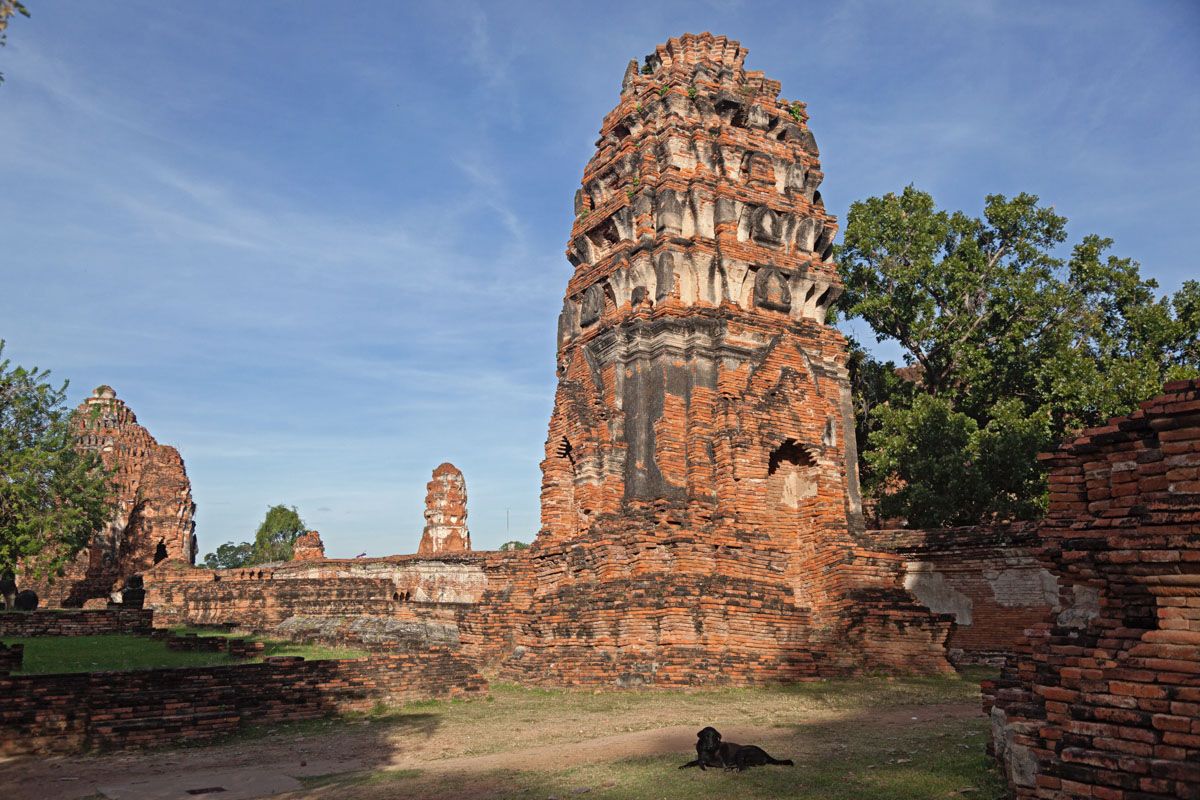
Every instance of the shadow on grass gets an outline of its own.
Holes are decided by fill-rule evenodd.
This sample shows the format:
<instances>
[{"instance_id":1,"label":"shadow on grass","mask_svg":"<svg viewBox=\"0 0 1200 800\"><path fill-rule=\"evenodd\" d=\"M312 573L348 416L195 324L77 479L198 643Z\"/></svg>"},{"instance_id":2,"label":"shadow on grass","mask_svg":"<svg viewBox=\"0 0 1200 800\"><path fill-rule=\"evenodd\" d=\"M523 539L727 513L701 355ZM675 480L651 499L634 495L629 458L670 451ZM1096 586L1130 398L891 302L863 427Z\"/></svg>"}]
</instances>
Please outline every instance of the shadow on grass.
<instances>
[{"instance_id":1,"label":"shadow on grass","mask_svg":"<svg viewBox=\"0 0 1200 800\"><path fill-rule=\"evenodd\" d=\"M291 797L349 800L382 800L395 797L463 800L585 797L600 800L715 800L725 798L820 800L916 800L959 797L975 800L1001 800L1006 792L985 752L986 722L984 718L879 721L868 711L834 722L795 724L760 742L774 757L795 759L796 767L764 767L736 773L718 770L678 769L692 754L659 754L569 767L540 751L516 769L483 771L449 770L432 760L421 769L350 773L306 779L306 792Z\"/></svg>"},{"instance_id":2,"label":"shadow on grass","mask_svg":"<svg viewBox=\"0 0 1200 800\"><path fill-rule=\"evenodd\" d=\"M196 790L219 786L222 772L257 768L306 780L316 772L353 768L367 787L417 775L416 771L387 771L393 756L412 740L433 738L443 723L445 710L423 702L417 708L388 706L369 713L332 714L323 718L287 723L250 723L230 735L189 743L169 743L132 752L94 751L82 755L28 756L0 759L0 784L4 800L44 800L50 796L67 800L91 800L102 786L121 786L136 777L139 791L151 791L157 775L165 783L194 774ZM327 743L337 738L337 751L332 753Z\"/></svg>"}]
</instances>

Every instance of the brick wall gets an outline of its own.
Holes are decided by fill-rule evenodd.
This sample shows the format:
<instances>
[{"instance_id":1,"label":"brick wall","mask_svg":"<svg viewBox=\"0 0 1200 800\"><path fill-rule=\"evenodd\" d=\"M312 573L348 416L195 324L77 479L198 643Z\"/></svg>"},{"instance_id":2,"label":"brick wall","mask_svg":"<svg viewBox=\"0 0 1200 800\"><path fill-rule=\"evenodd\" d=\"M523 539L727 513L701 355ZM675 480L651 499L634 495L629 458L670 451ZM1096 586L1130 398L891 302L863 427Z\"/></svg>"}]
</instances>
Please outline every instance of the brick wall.
<instances>
[{"instance_id":1,"label":"brick wall","mask_svg":"<svg viewBox=\"0 0 1200 800\"><path fill-rule=\"evenodd\" d=\"M457 605L475 603L488 591L510 583L511 571L505 566L517 553L470 552L422 556L397 556L373 559L328 559L297 561L251 568L222 570L197 569L166 561L145 573L146 607L155 609L157 625L234 623L250 630L266 630L296 615L356 616L361 615L394 616L410 604Z\"/></svg>"},{"instance_id":2,"label":"brick wall","mask_svg":"<svg viewBox=\"0 0 1200 800\"><path fill-rule=\"evenodd\" d=\"M151 631L153 623L153 611L149 609L120 609L68 610L41 610L30 612L0 612L0 637L77 636L121 633L134 634L145 634Z\"/></svg>"},{"instance_id":3,"label":"brick wall","mask_svg":"<svg viewBox=\"0 0 1200 800\"><path fill-rule=\"evenodd\" d=\"M997 681L984 682L985 706L992 718L992 748L1017 799L1099 797L1108 800L1166 800L1170 798L1200 798L1200 381L1173 383L1131 415L1090 430L1044 458L1050 468L1050 509L1040 531L1039 556L1074 596L1091 600L1049 617L1028 631Z\"/></svg>"},{"instance_id":4,"label":"brick wall","mask_svg":"<svg viewBox=\"0 0 1200 800\"><path fill-rule=\"evenodd\" d=\"M867 537L880 549L896 555L896 565L905 586L920 602L935 612L953 615L956 625L948 641L951 660L958 664L1001 664L1028 626L1041 621L1052 610L1061 610L1057 577L1039 562L1035 550L1038 540L1036 523L1013 524L925 530L867 530Z\"/></svg>"},{"instance_id":5,"label":"brick wall","mask_svg":"<svg viewBox=\"0 0 1200 800\"><path fill-rule=\"evenodd\" d=\"M234 732L245 725L311 719L338 712L367 710L378 700L397 702L434 697L474 696L486 693L486 683L467 660L441 647L418 653L399 653L345 661L272 658L263 663L211 667L46 675L0 675L0 756L28 753L76 753L92 748L135 748L201 740Z\"/></svg>"}]
</instances>

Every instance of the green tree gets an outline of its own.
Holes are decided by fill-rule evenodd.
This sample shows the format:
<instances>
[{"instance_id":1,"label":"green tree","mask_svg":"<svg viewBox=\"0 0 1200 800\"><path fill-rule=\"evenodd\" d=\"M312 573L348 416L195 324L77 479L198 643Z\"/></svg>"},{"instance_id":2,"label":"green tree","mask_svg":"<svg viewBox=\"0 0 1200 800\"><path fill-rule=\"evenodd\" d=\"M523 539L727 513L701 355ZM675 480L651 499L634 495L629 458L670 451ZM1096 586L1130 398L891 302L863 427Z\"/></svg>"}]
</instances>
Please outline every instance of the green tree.
<instances>
[{"instance_id":1,"label":"green tree","mask_svg":"<svg viewBox=\"0 0 1200 800\"><path fill-rule=\"evenodd\" d=\"M114 501L110 473L104 469L97 453L76 450L76 414L65 407L67 382L56 388L48 382L49 372L35 368L27 370L0 358L0 573L15 572L20 561L28 574L39 578L56 573L88 543L92 535L110 519ZM0 357L5 343L0 340Z\"/></svg>"},{"instance_id":2,"label":"green tree","mask_svg":"<svg viewBox=\"0 0 1200 800\"><path fill-rule=\"evenodd\" d=\"M510 551L523 550L529 547L527 543L517 540L511 540L500 545L499 550L502 551Z\"/></svg>"},{"instance_id":3,"label":"green tree","mask_svg":"<svg viewBox=\"0 0 1200 800\"><path fill-rule=\"evenodd\" d=\"M852 204L838 258L846 289L839 310L869 322L879 341L892 340L902 348L907 366L901 371L852 349L850 367L856 405L864 488L879 501L881 513L926 526L1035 516L1044 505L1044 481L1035 456L1068 433L1130 411L1168 380L1200 374L1200 283L1189 281L1171 297L1159 297L1155 281L1142 278L1137 262L1107 254L1112 240L1087 235L1064 260L1057 249L1066 241L1066 220L1028 194L987 196L982 218L937 209L931 196L910 186L905 191Z\"/></svg>"},{"instance_id":4,"label":"green tree","mask_svg":"<svg viewBox=\"0 0 1200 800\"><path fill-rule=\"evenodd\" d=\"M291 560L295 540L306 531L306 527L294 506L275 505L269 508L256 533L251 556L246 564L260 564L270 562Z\"/></svg>"},{"instance_id":5,"label":"green tree","mask_svg":"<svg viewBox=\"0 0 1200 800\"><path fill-rule=\"evenodd\" d=\"M248 564L253 554L253 545L247 541L237 544L226 542L218 547L215 553L208 553L203 560L204 566L210 569L228 569L241 567Z\"/></svg>"}]
</instances>

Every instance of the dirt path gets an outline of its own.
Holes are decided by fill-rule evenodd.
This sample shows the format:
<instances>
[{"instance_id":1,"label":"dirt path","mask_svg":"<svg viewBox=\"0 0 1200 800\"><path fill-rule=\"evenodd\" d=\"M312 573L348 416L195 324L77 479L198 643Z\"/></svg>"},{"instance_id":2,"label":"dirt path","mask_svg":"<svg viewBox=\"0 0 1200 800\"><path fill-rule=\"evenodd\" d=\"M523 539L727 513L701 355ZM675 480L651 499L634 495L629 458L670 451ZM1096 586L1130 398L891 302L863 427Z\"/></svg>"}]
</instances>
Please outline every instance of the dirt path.
<instances>
[{"instance_id":1,"label":"dirt path","mask_svg":"<svg viewBox=\"0 0 1200 800\"><path fill-rule=\"evenodd\" d=\"M502 769L544 771L591 763L608 762L639 756L679 753L684 761L693 756L698 726L692 725L667 727L594 738L583 741L534 747L479 756L449 758L418 763L407 758L394 759L389 768L401 769L420 768L426 773L445 773L484 772ZM933 719L964 719L981 715L977 704L944 705L891 709L872 715L872 725L881 728ZM787 740L794 750L798 745L803 752L812 752L785 727L722 726L721 731L725 740L762 744ZM833 721L845 716L829 714L822 717L815 715L808 722Z\"/></svg>"},{"instance_id":2,"label":"dirt path","mask_svg":"<svg viewBox=\"0 0 1200 800\"><path fill-rule=\"evenodd\" d=\"M463 741L453 732L440 730L431 715L412 714L395 724L345 723L314 731L271 734L262 738L201 747L66 758L21 758L0 760L0 781L6 800L72 800L96 797L101 786L121 798L188 798L187 789L231 783L221 800L240 800L271 795L299 777L368 770L419 769L425 774L460 774L507 770L550 771L583 764L611 762L630 757L678 753L683 761L692 756L697 730L709 721L596 736L585 730L550 744L517 747L480 755L463 754L504 744L487 741ZM981 714L975 702L888 708L870 713L869 726L882 730L927 721L969 718ZM790 757L815 754L791 727L747 725L713 719L728 739L767 745L786 741ZM856 715L848 712L815 711L804 715L804 724L835 722ZM243 777L256 774L263 779L234 790L232 784Z\"/></svg>"}]
</instances>

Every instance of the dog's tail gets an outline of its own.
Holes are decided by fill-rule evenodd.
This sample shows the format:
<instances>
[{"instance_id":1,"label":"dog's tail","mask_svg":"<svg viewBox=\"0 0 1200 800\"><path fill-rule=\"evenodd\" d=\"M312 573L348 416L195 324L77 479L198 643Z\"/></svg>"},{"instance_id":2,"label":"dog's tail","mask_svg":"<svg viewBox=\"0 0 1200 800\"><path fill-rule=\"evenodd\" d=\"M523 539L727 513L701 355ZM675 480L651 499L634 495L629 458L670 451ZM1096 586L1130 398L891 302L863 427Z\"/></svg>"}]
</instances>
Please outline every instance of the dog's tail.
<instances>
[{"instance_id":1,"label":"dog's tail","mask_svg":"<svg viewBox=\"0 0 1200 800\"><path fill-rule=\"evenodd\" d=\"M770 764L775 765L794 766L794 762L790 759L786 759L780 760L772 758L768 756Z\"/></svg>"}]
</instances>

